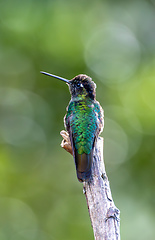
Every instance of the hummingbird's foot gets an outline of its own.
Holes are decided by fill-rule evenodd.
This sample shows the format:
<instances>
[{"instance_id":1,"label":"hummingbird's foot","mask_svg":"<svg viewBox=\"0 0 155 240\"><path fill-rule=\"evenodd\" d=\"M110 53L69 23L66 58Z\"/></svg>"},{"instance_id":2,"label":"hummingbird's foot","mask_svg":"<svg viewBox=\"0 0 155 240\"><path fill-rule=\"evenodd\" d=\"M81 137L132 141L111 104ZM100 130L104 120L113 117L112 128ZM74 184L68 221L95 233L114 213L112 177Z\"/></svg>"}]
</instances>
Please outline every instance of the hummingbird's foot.
<instances>
[{"instance_id":1,"label":"hummingbird's foot","mask_svg":"<svg viewBox=\"0 0 155 240\"><path fill-rule=\"evenodd\" d=\"M72 148L69 136L68 132L67 132L63 130L60 132L60 134L63 138L62 142L61 143L61 147L63 148L72 155L73 155Z\"/></svg>"}]
</instances>

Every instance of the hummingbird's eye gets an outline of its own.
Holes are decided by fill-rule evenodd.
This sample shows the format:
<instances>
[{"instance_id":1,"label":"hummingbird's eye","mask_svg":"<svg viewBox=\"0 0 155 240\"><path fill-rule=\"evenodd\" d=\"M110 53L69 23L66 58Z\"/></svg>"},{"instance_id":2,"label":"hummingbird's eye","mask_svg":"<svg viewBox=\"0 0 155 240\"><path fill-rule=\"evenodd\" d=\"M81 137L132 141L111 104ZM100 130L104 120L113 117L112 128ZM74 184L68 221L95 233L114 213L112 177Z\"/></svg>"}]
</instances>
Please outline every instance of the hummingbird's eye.
<instances>
[{"instance_id":1,"label":"hummingbird's eye","mask_svg":"<svg viewBox=\"0 0 155 240\"><path fill-rule=\"evenodd\" d=\"M77 87L79 88L83 88L83 84L79 82L78 84L77 82Z\"/></svg>"}]
</instances>

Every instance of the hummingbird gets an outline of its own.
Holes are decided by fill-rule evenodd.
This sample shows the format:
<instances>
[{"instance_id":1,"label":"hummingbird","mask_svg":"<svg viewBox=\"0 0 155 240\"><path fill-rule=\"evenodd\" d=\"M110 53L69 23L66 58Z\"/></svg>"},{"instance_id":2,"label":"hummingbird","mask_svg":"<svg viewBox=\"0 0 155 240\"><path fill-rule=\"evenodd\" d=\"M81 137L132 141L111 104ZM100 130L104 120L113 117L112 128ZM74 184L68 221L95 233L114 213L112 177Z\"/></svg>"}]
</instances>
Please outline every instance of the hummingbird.
<instances>
[{"instance_id":1,"label":"hummingbird","mask_svg":"<svg viewBox=\"0 0 155 240\"><path fill-rule=\"evenodd\" d=\"M71 144L76 168L77 177L80 182L89 181L92 171L91 171L93 159L93 154L96 141L99 135L103 131L104 123L104 113L102 108L99 103L96 99L96 84L92 80L92 78L84 74L80 74L70 80L60 77L46 72L40 71L44 74L58 79L63 81L67 83L71 95L71 99L67 108L67 112L64 118L64 124L66 129L69 134Z\"/></svg>"}]
</instances>

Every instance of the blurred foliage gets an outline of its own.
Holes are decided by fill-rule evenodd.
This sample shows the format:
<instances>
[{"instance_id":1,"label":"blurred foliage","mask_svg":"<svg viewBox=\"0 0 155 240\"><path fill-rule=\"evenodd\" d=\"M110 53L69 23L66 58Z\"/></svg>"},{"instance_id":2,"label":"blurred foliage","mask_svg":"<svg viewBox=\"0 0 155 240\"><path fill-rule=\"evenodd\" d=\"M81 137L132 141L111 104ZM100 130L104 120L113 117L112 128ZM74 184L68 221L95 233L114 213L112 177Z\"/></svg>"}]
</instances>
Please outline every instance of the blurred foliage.
<instances>
[{"instance_id":1,"label":"blurred foliage","mask_svg":"<svg viewBox=\"0 0 155 240\"><path fill-rule=\"evenodd\" d=\"M155 223L155 149L155 4L154 0L128 1L72 1L32 0L22 1L0 0L0 7L0 213L0 240L62 240L93 239L93 235L84 196L82 192L82 185L77 181L73 159L60 147L61 139L59 132L64 129L63 120L70 97L68 87L60 81L41 75L40 69L70 79L81 72L91 76L97 85L97 98L105 110L105 129L102 135L104 139L104 157L115 203L121 211L121 237L126 240L147 239L153 240L155 233L154 227Z\"/></svg>"}]
</instances>

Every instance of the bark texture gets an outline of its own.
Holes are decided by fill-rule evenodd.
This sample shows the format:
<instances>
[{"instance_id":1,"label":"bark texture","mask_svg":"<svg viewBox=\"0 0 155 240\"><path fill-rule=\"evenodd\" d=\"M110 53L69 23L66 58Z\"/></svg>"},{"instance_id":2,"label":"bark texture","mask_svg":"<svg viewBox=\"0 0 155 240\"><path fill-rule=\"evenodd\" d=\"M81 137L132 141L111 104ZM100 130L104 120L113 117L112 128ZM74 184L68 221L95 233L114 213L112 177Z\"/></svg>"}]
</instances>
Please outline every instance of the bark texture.
<instances>
[{"instance_id":1,"label":"bark texture","mask_svg":"<svg viewBox=\"0 0 155 240\"><path fill-rule=\"evenodd\" d=\"M85 195L87 203L90 218L94 234L95 240L120 240L120 211L115 205L112 198L109 182L106 173L103 158L103 138L99 137L96 143L93 159L92 170L92 175L91 179L87 182L83 182L83 191ZM69 138L68 133L63 130L60 134L62 135L63 139L61 146L72 155L72 151Z\"/></svg>"}]
</instances>

